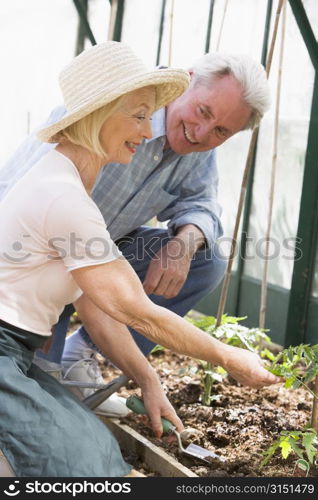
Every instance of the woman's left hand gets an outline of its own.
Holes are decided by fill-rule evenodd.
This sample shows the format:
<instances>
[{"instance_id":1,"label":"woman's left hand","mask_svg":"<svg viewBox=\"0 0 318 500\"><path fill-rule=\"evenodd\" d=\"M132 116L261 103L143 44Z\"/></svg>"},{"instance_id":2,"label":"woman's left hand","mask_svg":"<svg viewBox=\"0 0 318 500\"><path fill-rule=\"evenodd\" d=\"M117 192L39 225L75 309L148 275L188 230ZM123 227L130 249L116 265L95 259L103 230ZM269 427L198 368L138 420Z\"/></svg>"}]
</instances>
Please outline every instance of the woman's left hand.
<instances>
[{"instance_id":1,"label":"woman's left hand","mask_svg":"<svg viewBox=\"0 0 318 500\"><path fill-rule=\"evenodd\" d=\"M160 438L162 434L162 430L161 417L163 417L170 421L176 428L178 432L182 432L184 429L182 422L175 411L164 392L162 386L156 383L146 389L142 388L142 394L145 407L151 422L151 425L156 437Z\"/></svg>"}]
</instances>

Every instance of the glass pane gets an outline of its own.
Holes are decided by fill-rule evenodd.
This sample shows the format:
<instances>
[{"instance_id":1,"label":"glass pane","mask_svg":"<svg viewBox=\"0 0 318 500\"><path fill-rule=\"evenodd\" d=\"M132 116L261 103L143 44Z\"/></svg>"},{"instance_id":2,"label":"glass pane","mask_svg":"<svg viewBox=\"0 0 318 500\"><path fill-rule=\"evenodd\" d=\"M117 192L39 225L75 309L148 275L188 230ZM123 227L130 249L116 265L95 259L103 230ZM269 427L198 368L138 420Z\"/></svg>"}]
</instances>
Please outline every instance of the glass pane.
<instances>
[{"instance_id":1,"label":"glass pane","mask_svg":"<svg viewBox=\"0 0 318 500\"><path fill-rule=\"evenodd\" d=\"M313 30L315 35L316 39L318 38L318 17L317 0L304 0L304 5ZM312 296L318 299L318 241L317 243L317 247L315 264L313 280L312 289Z\"/></svg>"},{"instance_id":2,"label":"glass pane","mask_svg":"<svg viewBox=\"0 0 318 500\"><path fill-rule=\"evenodd\" d=\"M256 58L260 61L263 37L265 19L266 15L267 1L261 0L230 0L227 2L224 0L220 1L215 1L213 15L210 51L217 50L221 52L244 53Z\"/></svg>"},{"instance_id":3,"label":"glass pane","mask_svg":"<svg viewBox=\"0 0 318 500\"><path fill-rule=\"evenodd\" d=\"M304 164L313 87L314 71L305 46L289 6L287 12L287 24L283 67L278 143L276 184L274 198L268 282L290 289L293 266L293 252L297 230ZM267 224L269 202L268 202L273 149L274 118L280 37L278 37L270 79L273 97L273 104L270 111L266 116L261 126L254 185L253 202L250 218L249 235L251 239L248 249L249 258L245 261L245 273L251 277L262 279L264 256L264 240Z\"/></svg>"},{"instance_id":4,"label":"glass pane","mask_svg":"<svg viewBox=\"0 0 318 500\"><path fill-rule=\"evenodd\" d=\"M0 119L1 141L0 162L4 161L31 129L44 119L53 106L61 102L61 97L57 81L57 77L61 67L69 61L74 55L77 24L77 15L74 15L74 4L61 0L31 0L24 2L17 0L10 0L10 2L1 2L1 28L0 32L1 78L1 91L2 95Z\"/></svg>"},{"instance_id":5,"label":"glass pane","mask_svg":"<svg viewBox=\"0 0 318 500\"><path fill-rule=\"evenodd\" d=\"M122 41L126 43L150 66L154 66L156 61L158 39L159 37L159 31L161 11L161 0L152 0L151 2L142 0L130 0L125 2L125 7L122 32Z\"/></svg>"}]
</instances>

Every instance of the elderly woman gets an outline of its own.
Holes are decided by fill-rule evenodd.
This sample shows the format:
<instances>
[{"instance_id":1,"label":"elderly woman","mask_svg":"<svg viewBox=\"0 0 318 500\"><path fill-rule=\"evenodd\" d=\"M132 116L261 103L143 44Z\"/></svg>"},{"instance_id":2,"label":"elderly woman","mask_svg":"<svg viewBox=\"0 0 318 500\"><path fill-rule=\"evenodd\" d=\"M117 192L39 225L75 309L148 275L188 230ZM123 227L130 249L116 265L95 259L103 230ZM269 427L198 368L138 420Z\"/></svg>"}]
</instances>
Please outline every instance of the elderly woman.
<instances>
[{"instance_id":1,"label":"elderly woman","mask_svg":"<svg viewBox=\"0 0 318 500\"><path fill-rule=\"evenodd\" d=\"M124 461L114 438L92 413L55 380L32 363L34 351L44 344L65 305L73 302L83 321L88 327L94 322L95 343L129 376L139 385L155 431L161 433L160 416L168 417L182 431L182 425L165 396L155 373L134 343L125 325L130 325L152 340L178 352L225 366L239 381L246 382L252 376L256 357L251 353L227 346L211 338L176 315L153 304L146 295L136 275L110 238L99 210L89 195L101 167L110 161L128 164L141 141L151 137L150 119L154 110L165 105L183 92L188 84L188 75L182 70L165 69L149 72L128 48L117 42L107 42L83 52L61 72L61 82L67 113L61 120L38 133L41 140L58 144L17 182L1 202L0 249L0 401L0 448L17 476L124 476L131 470ZM124 325L114 339L99 335L106 314ZM279 380L260 366L263 371L263 384L273 383ZM246 361L244 374L237 372L235 360L238 356Z\"/></svg>"}]
</instances>

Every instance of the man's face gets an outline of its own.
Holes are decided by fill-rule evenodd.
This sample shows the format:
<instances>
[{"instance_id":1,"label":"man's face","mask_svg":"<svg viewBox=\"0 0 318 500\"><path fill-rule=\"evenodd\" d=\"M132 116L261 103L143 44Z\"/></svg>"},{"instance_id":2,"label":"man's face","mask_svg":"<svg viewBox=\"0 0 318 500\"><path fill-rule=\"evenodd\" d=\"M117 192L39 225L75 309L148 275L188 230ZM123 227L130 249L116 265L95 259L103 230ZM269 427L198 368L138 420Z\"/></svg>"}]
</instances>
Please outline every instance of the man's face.
<instances>
[{"instance_id":1,"label":"man's face","mask_svg":"<svg viewBox=\"0 0 318 500\"><path fill-rule=\"evenodd\" d=\"M240 87L237 81L231 76L224 76L214 80L209 87L201 84L191 85L187 91L168 106L166 122L167 138L167 145L175 152L182 155L194 152L203 152L218 146L233 135L243 129L251 116L251 108L242 100Z\"/></svg>"}]
</instances>

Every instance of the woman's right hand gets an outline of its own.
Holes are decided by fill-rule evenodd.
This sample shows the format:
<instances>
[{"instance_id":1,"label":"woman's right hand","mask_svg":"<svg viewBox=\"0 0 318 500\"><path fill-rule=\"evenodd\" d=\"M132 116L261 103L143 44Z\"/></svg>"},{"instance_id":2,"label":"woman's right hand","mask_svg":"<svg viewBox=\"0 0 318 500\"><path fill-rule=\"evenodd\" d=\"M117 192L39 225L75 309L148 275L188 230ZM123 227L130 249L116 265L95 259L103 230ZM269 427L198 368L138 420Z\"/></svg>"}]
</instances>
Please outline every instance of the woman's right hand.
<instances>
[{"instance_id":1,"label":"woman's right hand","mask_svg":"<svg viewBox=\"0 0 318 500\"><path fill-rule=\"evenodd\" d=\"M153 431L157 438L160 438L162 434L162 430L161 417L163 417L170 421L176 428L177 432L182 432L184 429L182 422L176 413L173 407L169 401L158 379L154 379L153 383L149 384L145 387L142 388L142 394L145 407L150 420Z\"/></svg>"},{"instance_id":2,"label":"woman's right hand","mask_svg":"<svg viewBox=\"0 0 318 500\"><path fill-rule=\"evenodd\" d=\"M248 351L248 350L226 345L225 348L223 367L233 378L243 385L244 385L254 388L259 388L273 384L285 382L283 379L274 375L264 368L262 359L256 353Z\"/></svg>"}]
</instances>

